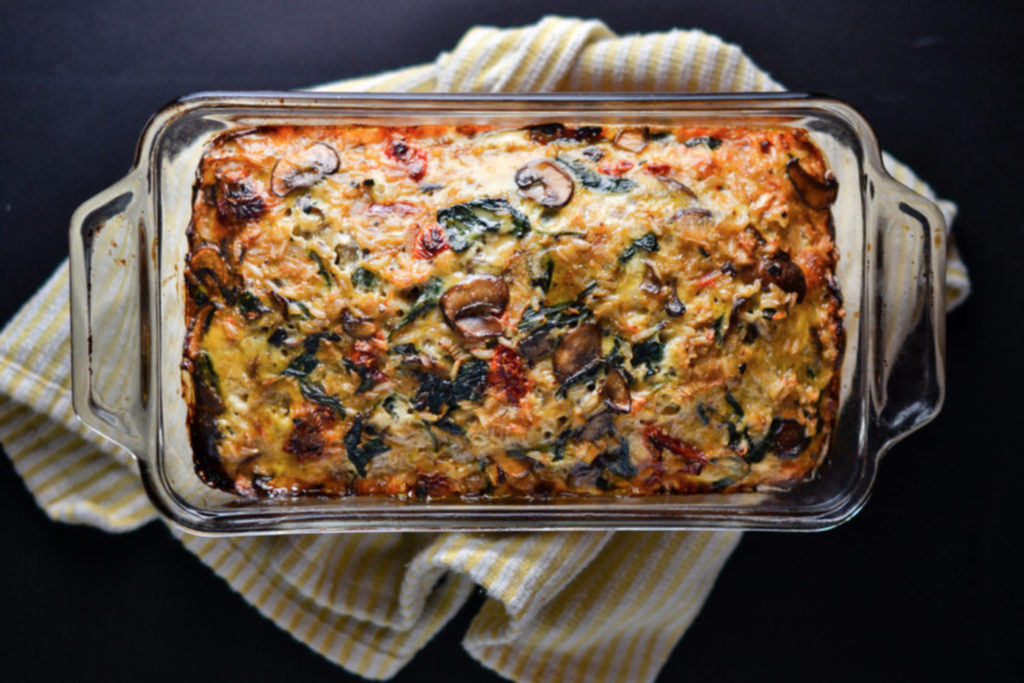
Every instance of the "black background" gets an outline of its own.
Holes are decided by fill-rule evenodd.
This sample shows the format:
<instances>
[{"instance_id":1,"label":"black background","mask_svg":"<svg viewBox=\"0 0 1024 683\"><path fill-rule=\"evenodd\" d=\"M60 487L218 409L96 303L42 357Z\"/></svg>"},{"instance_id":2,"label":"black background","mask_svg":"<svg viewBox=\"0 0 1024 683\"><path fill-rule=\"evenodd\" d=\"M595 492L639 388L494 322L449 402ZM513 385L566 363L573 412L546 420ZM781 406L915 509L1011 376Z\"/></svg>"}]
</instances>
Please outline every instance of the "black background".
<instances>
[{"instance_id":1,"label":"black background","mask_svg":"<svg viewBox=\"0 0 1024 683\"><path fill-rule=\"evenodd\" d=\"M948 319L948 399L940 418L896 447L882 465L873 500L853 522L822 535L747 534L700 616L668 661L662 680L723 680L1001 679L1021 675L1022 595L1019 557L1020 383L1024 378L1019 301L1024 269L1024 217L1021 213L1021 127L1022 2L687 2L519 0L491 5L463 0L358 3L183 0L146 3L103 1L55 3L5 2L0 9L0 319L6 322L66 255L66 224L76 206L124 175L138 135L149 114L179 94L211 89L286 89L430 61L473 24L522 25L549 13L602 18L618 33L700 27L738 44L790 89L830 93L857 106L873 125L883 146L960 205L956 236L973 274L974 296ZM0 461L0 515L6 530L0 564L0 675L7 680L268 680L343 681L350 677L263 619L156 524L121 536L48 522L6 460ZM396 679L496 679L464 653L458 644L482 598L478 596Z\"/></svg>"}]
</instances>

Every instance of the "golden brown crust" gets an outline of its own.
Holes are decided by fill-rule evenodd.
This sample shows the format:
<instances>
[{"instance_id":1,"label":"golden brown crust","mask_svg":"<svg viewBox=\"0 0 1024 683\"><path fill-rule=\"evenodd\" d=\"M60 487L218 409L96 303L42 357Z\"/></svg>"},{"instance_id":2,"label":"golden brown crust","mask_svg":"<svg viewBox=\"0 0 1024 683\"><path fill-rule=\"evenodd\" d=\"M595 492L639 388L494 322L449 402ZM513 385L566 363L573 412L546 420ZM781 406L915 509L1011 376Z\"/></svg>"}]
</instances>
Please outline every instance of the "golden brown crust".
<instances>
[{"instance_id":1,"label":"golden brown crust","mask_svg":"<svg viewBox=\"0 0 1024 683\"><path fill-rule=\"evenodd\" d=\"M519 130L494 130L481 126L264 128L221 136L200 162L189 236L184 383L197 473L210 485L247 495L360 494L447 496L637 495L743 490L790 485L809 476L822 458L836 418L843 335L829 209L836 190L820 153L801 130L739 127L645 129L551 124Z\"/></svg>"}]
</instances>

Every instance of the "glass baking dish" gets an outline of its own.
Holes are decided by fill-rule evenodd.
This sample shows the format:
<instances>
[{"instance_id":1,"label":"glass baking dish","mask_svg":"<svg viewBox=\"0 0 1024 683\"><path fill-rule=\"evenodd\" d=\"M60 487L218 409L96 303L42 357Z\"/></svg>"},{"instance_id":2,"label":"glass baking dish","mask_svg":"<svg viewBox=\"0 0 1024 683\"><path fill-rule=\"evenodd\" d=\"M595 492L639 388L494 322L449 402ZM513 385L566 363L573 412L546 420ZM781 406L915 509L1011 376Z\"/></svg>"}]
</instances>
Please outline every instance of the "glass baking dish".
<instances>
[{"instance_id":1,"label":"glass baking dish","mask_svg":"<svg viewBox=\"0 0 1024 683\"><path fill-rule=\"evenodd\" d=\"M341 531L639 529L725 528L791 530L824 530L850 519L867 501L881 456L898 440L932 419L943 400L945 229L937 206L893 180L882 167L878 143L866 121L850 106L829 98L796 94L677 95L398 95L261 93L195 94L170 104L154 115L142 133L131 172L116 184L83 204L73 216L70 235L73 405L83 423L132 452L152 503L167 520L190 531L211 534L256 534ZM550 121L647 125L773 125L807 129L840 184L833 210L840 259L837 274L846 312L846 342L841 369L840 410L826 456L813 478L786 490L726 494L668 495L637 498L562 498L515 501L411 500L373 497L247 499L205 486L194 472L180 372L185 331L183 270L196 169L207 144L225 130L275 124L366 124L413 125L441 121L514 127Z\"/></svg>"}]
</instances>

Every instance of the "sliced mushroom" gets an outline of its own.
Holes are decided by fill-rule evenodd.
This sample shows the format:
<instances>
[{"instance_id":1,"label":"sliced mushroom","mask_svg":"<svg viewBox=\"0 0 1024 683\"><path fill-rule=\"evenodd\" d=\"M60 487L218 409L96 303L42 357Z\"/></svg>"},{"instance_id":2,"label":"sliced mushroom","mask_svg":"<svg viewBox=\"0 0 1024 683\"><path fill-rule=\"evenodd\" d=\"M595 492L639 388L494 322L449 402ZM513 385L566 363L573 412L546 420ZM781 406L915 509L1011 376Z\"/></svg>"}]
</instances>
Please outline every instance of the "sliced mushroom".
<instances>
[{"instance_id":1,"label":"sliced mushroom","mask_svg":"<svg viewBox=\"0 0 1024 683\"><path fill-rule=\"evenodd\" d=\"M662 285L661 280L654 268L649 264L645 264L645 271L644 276L639 288L643 291L655 295L661 291Z\"/></svg>"},{"instance_id":2,"label":"sliced mushroom","mask_svg":"<svg viewBox=\"0 0 1024 683\"><path fill-rule=\"evenodd\" d=\"M695 200L698 198L696 193L689 187L678 177L673 173L662 175L657 176L660 181L668 188L673 191L681 193Z\"/></svg>"},{"instance_id":3,"label":"sliced mushroom","mask_svg":"<svg viewBox=\"0 0 1024 683\"><path fill-rule=\"evenodd\" d=\"M341 312L341 320L344 331L351 336L357 339L364 339L373 337L377 330L377 326L371 318L355 315L347 308Z\"/></svg>"},{"instance_id":4,"label":"sliced mushroom","mask_svg":"<svg viewBox=\"0 0 1024 683\"><path fill-rule=\"evenodd\" d=\"M669 296L665 306L665 310L669 317L679 317L685 314L686 310L686 306L679 300L677 292L677 281L673 279L669 288Z\"/></svg>"},{"instance_id":5,"label":"sliced mushroom","mask_svg":"<svg viewBox=\"0 0 1024 683\"><path fill-rule=\"evenodd\" d=\"M670 218L671 221L677 221L685 218L692 219L699 221L703 221L714 217L713 212L707 209L699 207L688 207L676 211Z\"/></svg>"},{"instance_id":6,"label":"sliced mushroom","mask_svg":"<svg viewBox=\"0 0 1024 683\"><path fill-rule=\"evenodd\" d=\"M773 257L760 259L755 268L754 275L761 280L762 286L765 289L770 282L786 292L796 293L798 302L802 301L806 293L806 280L800 267L791 261L787 253L779 251Z\"/></svg>"},{"instance_id":7,"label":"sliced mushroom","mask_svg":"<svg viewBox=\"0 0 1024 683\"><path fill-rule=\"evenodd\" d=\"M775 418L771 423L770 431L774 444L774 450L777 457L781 459L794 459L808 446L810 440L807 436L804 426L795 420Z\"/></svg>"},{"instance_id":8,"label":"sliced mushroom","mask_svg":"<svg viewBox=\"0 0 1024 683\"><path fill-rule=\"evenodd\" d=\"M295 190L309 187L328 175L337 171L340 164L338 155L334 148L324 142L318 142L296 153L279 159L272 170L271 189L275 195L283 197Z\"/></svg>"},{"instance_id":9,"label":"sliced mushroom","mask_svg":"<svg viewBox=\"0 0 1024 683\"><path fill-rule=\"evenodd\" d=\"M601 353L601 333L596 324L588 323L580 326L565 334L561 339L554 353L553 360L553 368L557 380L563 384L568 380L591 368L600 361Z\"/></svg>"},{"instance_id":10,"label":"sliced mushroom","mask_svg":"<svg viewBox=\"0 0 1024 683\"><path fill-rule=\"evenodd\" d=\"M476 275L448 289L440 299L440 307L447 323L467 339L476 340L491 338L501 335L503 327L499 318L504 312L509 300L509 290L507 285L501 278L491 275Z\"/></svg>"},{"instance_id":11,"label":"sliced mushroom","mask_svg":"<svg viewBox=\"0 0 1024 683\"><path fill-rule=\"evenodd\" d=\"M618 369L613 369L608 372L603 384L601 393L604 404L611 410L618 413L628 413L631 409L631 394L626 380Z\"/></svg>"},{"instance_id":12,"label":"sliced mushroom","mask_svg":"<svg viewBox=\"0 0 1024 683\"><path fill-rule=\"evenodd\" d=\"M492 316L484 316L482 317L470 316L461 318L455 323L455 327L460 334L465 338L471 340L479 340L500 337L503 331L503 326L499 318Z\"/></svg>"},{"instance_id":13,"label":"sliced mushroom","mask_svg":"<svg viewBox=\"0 0 1024 683\"><path fill-rule=\"evenodd\" d=\"M602 437L614 433L614 423L611 413L603 412L598 414L591 416L580 430L578 436L581 440L593 442Z\"/></svg>"},{"instance_id":14,"label":"sliced mushroom","mask_svg":"<svg viewBox=\"0 0 1024 683\"><path fill-rule=\"evenodd\" d=\"M550 330L542 328L531 334L520 341L518 345L518 349L521 354L529 360L534 361L549 355L554 350L554 342L550 335Z\"/></svg>"},{"instance_id":15,"label":"sliced mushroom","mask_svg":"<svg viewBox=\"0 0 1024 683\"><path fill-rule=\"evenodd\" d=\"M543 206L551 208L558 208L566 205L572 197L574 190L574 183L568 174L551 161L541 159L529 162L518 169L515 176L515 181L521 195L539 203Z\"/></svg>"},{"instance_id":16,"label":"sliced mushroom","mask_svg":"<svg viewBox=\"0 0 1024 683\"><path fill-rule=\"evenodd\" d=\"M824 182L820 181L805 170L796 158L791 158L786 166L786 173L801 200L809 207L816 210L825 210L835 201L838 191L838 182L832 175L827 175Z\"/></svg>"},{"instance_id":17,"label":"sliced mushroom","mask_svg":"<svg viewBox=\"0 0 1024 683\"><path fill-rule=\"evenodd\" d=\"M216 288L223 293L230 283L230 273L218 247L211 244L204 244L195 250L189 261L190 272L194 278L208 288Z\"/></svg>"},{"instance_id":18,"label":"sliced mushroom","mask_svg":"<svg viewBox=\"0 0 1024 683\"><path fill-rule=\"evenodd\" d=\"M617 147L635 153L641 152L647 145L647 137L644 131L638 128L629 128L619 132L614 139L613 144Z\"/></svg>"},{"instance_id":19,"label":"sliced mushroom","mask_svg":"<svg viewBox=\"0 0 1024 683\"><path fill-rule=\"evenodd\" d=\"M526 456L518 457L514 455L502 453L494 453L489 456L501 469L508 477L514 480L523 478L532 471L534 462Z\"/></svg>"}]
</instances>

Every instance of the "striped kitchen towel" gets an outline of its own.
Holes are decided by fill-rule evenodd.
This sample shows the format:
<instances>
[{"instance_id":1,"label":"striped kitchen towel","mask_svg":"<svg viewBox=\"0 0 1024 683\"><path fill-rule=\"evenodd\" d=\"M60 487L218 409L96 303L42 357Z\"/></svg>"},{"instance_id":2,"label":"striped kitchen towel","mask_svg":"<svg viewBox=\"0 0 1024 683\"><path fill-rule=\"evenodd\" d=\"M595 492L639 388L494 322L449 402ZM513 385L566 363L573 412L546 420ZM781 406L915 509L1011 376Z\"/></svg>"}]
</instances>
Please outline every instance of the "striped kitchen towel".
<instances>
[{"instance_id":1,"label":"striped kitchen towel","mask_svg":"<svg viewBox=\"0 0 1024 683\"><path fill-rule=\"evenodd\" d=\"M172 530L182 543L268 618L328 659L362 676L384 679L394 675L453 616L478 584L489 596L464 638L464 647L483 664L513 680L651 681L700 609L723 564L740 539L737 532L595 532L579 533L302 535L273 537L203 538ZM520 29L473 28L453 50L432 63L318 88L336 91L736 91L777 90L781 88L736 47L696 30L618 37L601 22L549 17ZM130 455L82 427L73 416L70 403L68 304L68 270L65 262L0 334L0 441L43 510L54 519L117 531L132 530L156 517L142 490ZM947 300L952 307L968 294L967 272L954 250L950 253ZM895 177L929 198L935 196L909 169L886 157ZM952 203L939 202L949 223L956 212Z\"/></svg>"}]
</instances>

